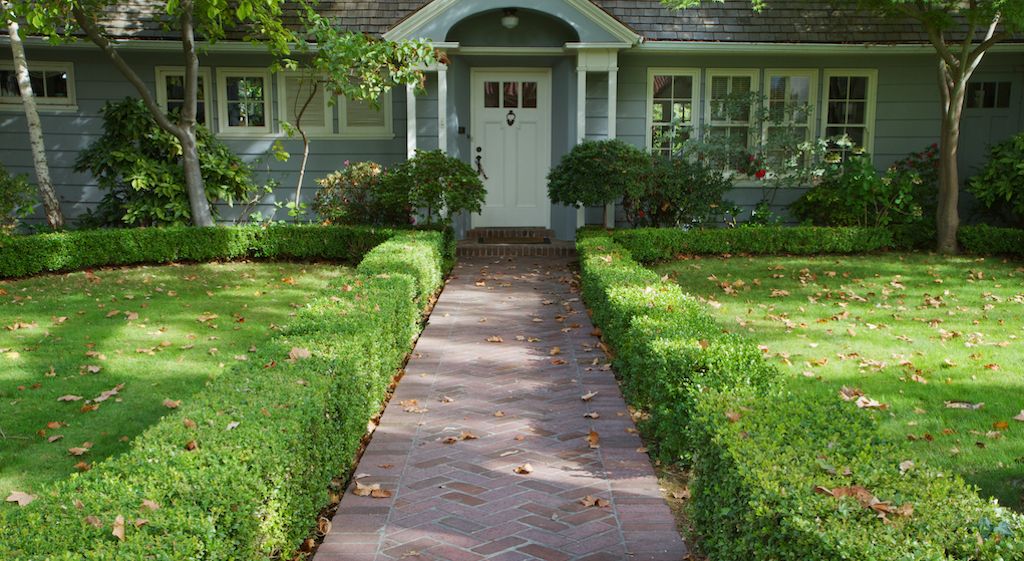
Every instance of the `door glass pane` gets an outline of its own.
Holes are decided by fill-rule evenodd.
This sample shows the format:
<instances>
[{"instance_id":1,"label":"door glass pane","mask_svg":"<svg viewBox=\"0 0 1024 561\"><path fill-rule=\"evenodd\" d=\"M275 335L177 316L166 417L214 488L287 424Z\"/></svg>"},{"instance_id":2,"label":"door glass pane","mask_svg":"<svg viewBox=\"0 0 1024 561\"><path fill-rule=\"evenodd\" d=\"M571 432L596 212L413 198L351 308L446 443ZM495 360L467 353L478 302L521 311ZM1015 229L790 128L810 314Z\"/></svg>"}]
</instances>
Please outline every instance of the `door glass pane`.
<instances>
[{"instance_id":1,"label":"door glass pane","mask_svg":"<svg viewBox=\"0 0 1024 561\"><path fill-rule=\"evenodd\" d=\"M499 82L484 82L484 104L485 108L496 108L500 107L499 102L499 92L500 86Z\"/></svg>"},{"instance_id":2,"label":"door glass pane","mask_svg":"<svg viewBox=\"0 0 1024 561\"><path fill-rule=\"evenodd\" d=\"M537 108L538 90L537 82L523 82L522 86L523 104L522 103L523 108Z\"/></svg>"},{"instance_id":3,"label":"door glass pane","mask_svg":"<svg viewBox=\"0 0 1024 561\"><path fill-rule=\"evenodd\" d=\"M503 108L519 108L519 99L518 88L519 84L516 82L503 82Z\"/></svg>"},{"instance_id":4,"label":"door glass pane","mask_svg":"<svg viewBox=\"0 0 1024 561\"><path fill-rule=\"evenodd\" d=\"M998 85L997 108L1006 108L1010 107L1011 89L1011 82L1000 82Z\"/></svg>"}]
</instances>

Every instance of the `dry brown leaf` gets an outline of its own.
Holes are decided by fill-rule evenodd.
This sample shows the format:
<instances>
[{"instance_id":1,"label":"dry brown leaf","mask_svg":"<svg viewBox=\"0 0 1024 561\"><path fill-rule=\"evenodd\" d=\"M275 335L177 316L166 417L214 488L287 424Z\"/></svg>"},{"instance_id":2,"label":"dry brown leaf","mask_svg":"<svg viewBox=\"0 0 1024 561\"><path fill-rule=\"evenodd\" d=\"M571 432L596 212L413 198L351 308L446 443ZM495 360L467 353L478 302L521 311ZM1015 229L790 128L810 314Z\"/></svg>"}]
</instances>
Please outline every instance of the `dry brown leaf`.
<instances>
[{"instance_id":1,"label":"dry brown leaf","mask_svg":"<svg viewBox=\"0 0 1024 561\"><path fill-rule=\"evenodd\" d=\"M1020 422L1024 422L1024 410L1022 410L1017 416L1013 417L1013 420Z\"/></svg>"},{"instance_id":2,"label":"dry brown leaf","mask_svg":"<svg viewBox=\"0 0 1024 561\"><path fill-rule=\"evenodd\" d=\"M494 336L490 336L486 338L486 341L492 343L503 343L503 338L499 336L495 335Z\"/></svg>"},{"instance_id":3,"label":"dry brown leaf","mask_svg":"<svg viewBox=\"0 0 1024 561\"><path fill-rule=\"evenodd\" d=\"M124 384L118 384L113 388L103 392L92 400L93 402L98 403L105 401L114 396L118 395L119 391L124 388Z\"/></svg>"},{"instance_id":4,"label":"dry brown leaf","mask_svg":"<svg viewBox=\"0 0 1024 561\"><path fill-rule=\"evenodd\" d=\"M501 411L496 411L493 415L494 417L498 417L498 418L507 416L506 415L505 412Z\"/></svg>"},{"instance_id":5,"label":"dry brown leaf","mask_svg":"<svg viewBox=\"0 0 1024 561\"><path fill-rule=\"evenodd\" d=\"M136 528L140 528L145 525L149 524L149 520L144 518L137 518L132 523Z\"/></svg>"},{"instance_id":6,"label":"dry brown leaf","mask_svg":"<svg viewBox=\"0 0 1024 561\"><path fill-rule=\"evenodd\" d=\"M293 347L290 351L288 355L288 359L293 362L296 361L311 358L311 352L307 349L303 348Z\"/></svg>"},{"instance_id":7,"label":"dry brown leaf","mask_svg":"<svg viewBox=\"0 0 1024 561\"><path fill-rule=\"evenodd\" d=\"M177 400L165 399L162 403L163 406L170 409L176 409L182 404L181 400Z\"/></svg>"},{"instance_id":8,"label":"dry brown leaf","mask_svg":"<svg viewBox=\"0 0 1024 561\"><path fill-rule=\"evenodd\" d=\"M730 423L735 423L742 419L742 414L732 411L727 411L725 414Z\"/></svg>"},{"instance_id":9,"label":"dry brown leaf","mask_svg":"<svg viewBox=\"0 0 1024 561\"><path fill-rule=\"evenodd\" d=\"M978 410L984 407L985 404L983 402L979 403L974 403L963 401L945 401L945 407L952 409Z\"/></svg>"},{"instance_id":10,"label":"dry brown leaf","mask_svg":"<svg viewBox=\"0 0 1024 561\"><path fill-rule=\"evenodd\" d=\"M83 399L83 396L71 395L65 395L57 398L58 401L65 402L79 401Z\"/></svg>"},{"instance_id":11,"label":"dry brown leaf","mask_svg":"<svg viewBox=\"0 0 1024 561\"><path fill-rule=\"evenodd\" d=\"M581 396L581 400L585 402L588 402L592 400L598 393L597 391L591 391Z\"/></svg>"},{"instance_id":12,"label":"dry brown leaf","mask_svg":"<svg viewBox=\"0 0 1024 561\"><path fill-rule=\"evenodd\" d=\"M145 498L142 502L140 509L144 508L153 511L158 510L161 506L156 502Z\"/></svg>"},{"instance_id":13,"label":"dry brown leaf","mask_svg":"<svg viewBox=\"0 0 1024 561\"><path fill-rule=\"evenodd\" d=\"M116 537L120 541L125 541L125 520L122 515L118 515L115 519L112 531L112 535Z\"/></svg>"},{"instance_id":14,"label":"dry brown leaf","mask_svg":"<svg viewBox=\"0 0 1024 561\"><path fill-rule=\"evenodd\" d=\"M587 436L587 440L589 448L594 449L600 448L600 439L599 435L595 430L591 430Z\"/></svg>"},{"instance_id":15,"label":"dry brown leaf","mask_svg":"<svg viewBox=\"0 0 1024 561\"><path fill-rule=\"evenodd\" d=\"M997 431L1005 431L1009 429L1009 423L1006 421L1000 421L993 423L993 428Z\"/></svg>"},{"instance_id":16,"label":"dry brown leaf","mask_svg":"<svg viewBox=\"0 0 1024 561\"><path fill-rule=\"evenodd\" d=\"M69 455L76 456L81 456L88 452L90 448L84 447L73 447L68 449Z\"/></svg>"},{"instance_id":17,"label":"dry brown leaf","mask_svg":"<svg viewBox=\"0 0 1024 561\"><path fill-rule=\"evenodd\" d=\"M514 473L522 475L527 475L533 473L534 469L532 465L528 463L524 463L524 464L517 466L513 469Z\"/></svg>"},{"instance_id":18,"label":"dry brown leaf","mask_svg":"<svg viewBox=\"0 0 1024 561\"><path fill-rule=\"evenodd\" d=\"M93 515L89 515L91 516L86 516L83 520L88 524L98 529L103 527L103 525L99 518Z\"/></svg>"},{"instance_id":19,"label":"dry brown leaf","mask_svg":"<svg viewBox=\"0 0 1024 561\"><path fill-rule=\"evenodd\" d=\"M598 412L594 411L593 412L589 412L584 415L585 418L593 419L597 419L600 418L600 414Z\"/></svg>"},{"instance_id":20,"label":"dry brown leaf","mask_svg":"<svg viewBox=\"0 0 1024 561\"><path fill-rule=\"evenodd\" d=\"M601 508L605 508L609 507L611 503L607 500L602 498L595 497L588 495L580 500L580 504L587 508L594 507Z\"/></svg>"},{"instance_id":21,"label":"dry brown leaf","mask_svg":"<svg viewBox=\"0 0 1024 561\"><path fill-rule=\"evenodd\" d=\"M20 506L26 506L36 499L36 496L20 491L13 490L6 499L6 502L12 502L16 503Z\"/></svg>"},{"instance_id":22,"label":"dry brown leaf","mask_svg":"<svg viewBox=\"0 0 1024 561\"><path fill-rule=\"evenodd\" d=\"M556 366L566 365L567 361L563 359L555 358L557 359L553 359L549 362L553 365Z\"/></svg>"},{"instance_id":23,"label":"dry brown leaf","mask_svg":"<svg viewBox=\"0 0 1024 561\"><path fill-rule=\"evenodd\" d=\"M556 346L551 348L549 352L549 356L555 356L560 355L562 351L561 351L560 347Z\"/></svg>"}]
</instances>

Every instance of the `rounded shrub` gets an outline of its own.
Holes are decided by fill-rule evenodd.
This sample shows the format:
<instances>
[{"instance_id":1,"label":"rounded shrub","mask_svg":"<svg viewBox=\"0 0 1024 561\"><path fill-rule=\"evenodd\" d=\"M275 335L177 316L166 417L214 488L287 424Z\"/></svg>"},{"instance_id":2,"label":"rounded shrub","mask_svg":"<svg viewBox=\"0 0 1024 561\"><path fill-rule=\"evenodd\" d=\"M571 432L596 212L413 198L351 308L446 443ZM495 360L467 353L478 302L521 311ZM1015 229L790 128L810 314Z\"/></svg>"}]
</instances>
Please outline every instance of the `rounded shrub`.
<instances>
[{"instance_id":1,"label":"rounded shrub","mask_svg":"<svg viewBox=\"0 0 1024 561\"><path fill-rule=\"evenodd\" d=\"M642 191L643 183L652 163L647 152L619 140L583 142L572 149L548 175L548 192L552 202L576 207L585 206L599 206L616 202L628 193Z\"/></svg>"},{"instance_id":2,"label":"rounded shrub","mask_svg":"<svg viewBox=\"0 0 1024 561\"><path fill-rule=\"evenodd\" d=\"M407 202L385 195L382 188L385 170L380 164L373 162L362 162L352 163L346 162L343 169L317 180L320 187L313 201L312 208L325 222L339 224L390 225L408 225L411 221L411 207Z\"/></svg>"},{"instance_id":3,"label":"rounded shrub","mask_svg":"<svg viewBox=\"0 0 1024 561\"><path fill-rule=\"evenodd\" d=\"M436 150L432 151L417 151L414 157L398 165L385 175L382 184L382 200L389 205L404 203L425 213L426 224L448 224L457 213L467 212L480 213L486 197L486 190L476 171L463 161Z\"/></svg>"},{"instance_id":4,"label":"rounded shrub","mask_svg":"<svg viewBox=\"0 0 1024 561\"><path fill-rule=\"evenodd\" d=\"M1024 132L1005 141L994 145L990 148L988 161L979 173L971 178L968 183L968 189L985 208L997 215L1001 220L1016 226L1024 226Z\"/></svg>"},{"instance_id":5,"label":"rounded shrub","mask_svg":"<svg viewBox=\"0 0 1024 561\"><path fill-rule=\"evenodd\" d=\"M721 170L706 163L685 158L666 158L655 156L651 158L649 170L643 181L629 184L625 193L624 203L627 219L633 226L676 226L706 223L714 215L720 212L723 195L733 187Z\"/></svg>"}]
</instances>

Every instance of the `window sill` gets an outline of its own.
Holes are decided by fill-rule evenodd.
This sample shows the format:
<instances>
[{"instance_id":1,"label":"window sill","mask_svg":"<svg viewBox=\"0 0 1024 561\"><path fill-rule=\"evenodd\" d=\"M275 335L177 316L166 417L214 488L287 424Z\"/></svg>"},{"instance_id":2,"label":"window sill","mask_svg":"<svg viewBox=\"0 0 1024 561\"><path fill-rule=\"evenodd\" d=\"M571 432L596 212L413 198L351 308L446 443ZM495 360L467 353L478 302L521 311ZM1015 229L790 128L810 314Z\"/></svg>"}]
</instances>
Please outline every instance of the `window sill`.
<instances>
[{"instance_id":1,"label":"window sill","mask_svg":"<svg viewBox=\"0 0 1024 561\"><path fill-rule=\"evenodd\" d=\"M216 137L227 140L270 140L293 141L301 142L301 135L290 136L284 133L275 133L259 132L247 133L236 131L221 131L216 134ZM368 134L337 134L309 133L308 137L311 141L315 140L326 141L389 140L393 140L397 137L392 133Z\"/></svg>"},{"instance_id":2,"label":"window sill","mask_svg":"<svg viewBox=\"0 0 1024 561\"><path fill-rule=\"evenodd\" d=\"M52 105L42 104L37 101L36 107L39 113L47 113L51 114L62 113L76 113L80 111L78 105ZM5 113L23 113L24 109L20 100L16 103L8 103L0 104L0 112Z\"/></svg>"}]
</instances>

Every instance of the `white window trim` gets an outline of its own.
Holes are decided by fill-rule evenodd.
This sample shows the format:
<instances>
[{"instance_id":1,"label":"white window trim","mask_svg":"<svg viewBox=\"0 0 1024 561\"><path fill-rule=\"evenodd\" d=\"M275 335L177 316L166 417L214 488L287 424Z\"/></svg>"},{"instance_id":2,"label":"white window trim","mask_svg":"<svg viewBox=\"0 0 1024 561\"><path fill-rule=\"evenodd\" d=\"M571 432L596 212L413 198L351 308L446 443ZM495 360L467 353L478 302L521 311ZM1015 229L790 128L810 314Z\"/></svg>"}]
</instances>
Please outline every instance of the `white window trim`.
<instances>
[{"instance_id":1,"label":"white window trim","mask_svg":"<svg viewBox=\"0 0 1024 561\"><path fill-rule=\"evenodd\" d=\"M751 94L756 94L760 93L760 79L761 69L757 68L716 68L706 70L704 94L704 115L703 126L710 128L712 125L711 112L713 78L721 76L746 76L751 78ZM752 109L751 116L753 116L753 106Z\"/></svg>"},{"instance_id":2,"label":"white window trim","mask_svg":"<svg viewBox=\"0 0 1024 561\"><path fill-rule=\"evenodd\" d=\"M303 129L310 138L328 138L334 135L334 126L335 120L334 111L330 103L331 96L329 91L324 88L323 94L324 114L326 118L326 126L304 126ZM302 73L297 71L283 71L278 73L278 93L279 105L278 109L279 119L281 123L287 122L288 109L288 105L292 100L288 98L287 78ZM283 127L281 132L284 133Z\"/></svg>"},{"instance_id":3,"label":"white window trim","mask_svg":"<svg viewBox=\"0 0 1024 561\"><path fill-rule=\"evenodd\" d=\"M60 71L67 74L67 82L68 96L64 98L49 98L43 97L34 92L38 110L45 112L78 111L75 76L73 63L67 62L30 62L28 66L30 72L37 71ZM0 111L23 111L22 100L19 96L0 98ZM13 71L15 68L12 62L0 63L0 69Z\"/></svg>"},{"instance_id":4,"label":"white window trim","mask_svg":"<svg viewBox=\"0 0 1024 561\"><path fill-rule=\"evenodd\" d=\"M378 102L384 114L384 125L380 127L349 127L347 123L347 99L343 96L337 96L339 130L337 136L346 139L377 140L386 140L394 138L393 125L393 110L392 89L380 95Z\"/></svg>"},{"instance_id":5,"label":"white window trim","mask_svg":"<svg viewBox=\"0 0 1024 561\"><path fill-rule=\"evenodd\" d=\"M796 68L770 68L765 70L763 88L766 96L771 96L771 78L776 77L806 77L809 81L809 89L807 105L809 113L807 121L808 132L805 140L810 141L817 138L817 123L821 120L812 113L818 109L818 92L820 88L819 73L818 69ZM766 139L769 126L766 122L762 133ZM766 103L770 103L770 99L766 98Z\"/></svg>"},{"instance_id":6,"label":"white window trim","mask_svg":"<svg viewBox=\"0 0 1024 561\"><path fill-rule=\"evenodd\" d=\"M878 79L878 69L858 69L828 68L824 70L822 81L822 94L820 124L820 138L825 139L827 135L828 124L828 106L830 95L830 78L843 76L868 78L867 100L865 122L865 142L863 148L869 154L874 154L874 145L876 126L876 114Z\"/></svg>"},{"instance_id":7,"label":"white window trim","mask_svg":"<svg viewBox=\"0 0 1024 561\"><path fill-rule=\"evenodd\" d=\"M223 137L239 137L243 138L262 137L268 137L273 135L274 109L273 83L271 73L268 69L259 67L226 67L217 69L217 90L218 127L219 135ZM228 125L227 79L233 77L248 77L262 77L264 81L264 98L266 122L264 127L232 127Z\"/></svg>"},{"instance_id":8,"label":"white window trim","mask_svg":"<svg viewBox=\"0 0 1024 561\"><path fill-rule=\"evenodd\" d=\"M684 76L691 77L693 84L691 97L693 137L697 138L699 134L700 124L702 122L701 105L699 97L701 92L700 79L701 72L699 68L648 67L646 102L646 145L648 150L653 150L653 127L654 77L658 75L663 76Z\"/></svg>"},{"instance_id":9,"label":"white window trim","mask_svg":"<svg viewBox=\"0 0 1024 561\"><path fill-rule=\"evenodd\" d=\"M158 105L165 113L168 111L165 79L169 77L182 76L186 75L183 67L161 66L155 67L156 91L156 96ZM211 111L213 104L213 95L214 85L212 81L211 72L209 68L199 68L199 76L205 85L204 114L206 127L212 130L213 126Z\"/></svg>"}]
</instances>

